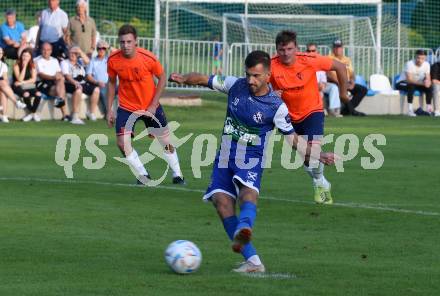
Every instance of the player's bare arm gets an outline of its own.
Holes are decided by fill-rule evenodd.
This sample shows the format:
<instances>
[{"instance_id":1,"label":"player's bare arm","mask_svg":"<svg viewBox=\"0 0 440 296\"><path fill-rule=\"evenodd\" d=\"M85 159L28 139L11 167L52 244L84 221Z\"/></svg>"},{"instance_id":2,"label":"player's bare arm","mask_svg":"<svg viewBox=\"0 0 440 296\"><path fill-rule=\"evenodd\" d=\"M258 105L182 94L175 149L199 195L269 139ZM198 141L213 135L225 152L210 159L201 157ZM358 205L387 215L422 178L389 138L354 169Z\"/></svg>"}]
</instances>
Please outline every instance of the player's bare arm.
<instances>
[{"instance_id":1,"label":"player's bare arm","mask_svg":"<svg viewBox=\"0 0 440 296\"><path fill-rule=\"evenodd\" d=\"M339 158L337 155L331 152L321 152L321 145L311 145L303 138L299 136L295 133L283 136L286 142L290 145L296 150L297 150L304 159L305 162L309 162L313 158L317 159L321 162L326 165L333 165Z\"/></svg>"},{"instance_id":2,"label":"player's bare arm","mask_svg":"<svg viewBox=\"0 0 440 296\"><path fill-rule=\"evenodd\" d=\"M331 70L336 72L337 82L338 82L339 92L341 100L345 103L349 101L348 95L347 94L348 84L348 80L346 68L345 64L335 60L333 60Z\"/></svg>"},{"instance_id":3,"label":"player's bare arm","mask_svg":"<svg viewBox=\"0 0 440 296\"><path fill-rule=\"evenodd\" d=\"M206 75L194 72L186 74L174 73L170 74L169 80L170 82L174 82L180 84L192 85L196 85L208 87L208 85L209 77Z\"/></svg>"},{"instance_id":4,"label":"player's bare arm","mask_svg":"<svg viewBox=\"0 0 440 296\"><path fill-rule=\"evenodd\" d=\"M115 119L113 111L113 103L115 95L116 87L116 77L109 77L108 83L107 102L108 109L107 116L107 122L109 127L112 127L115 121Z\"/></svg>"},{"instance_id":5,"label":"player's bare arm","mask_svg":"<svg viewBox=\"0 0 440 296\"><path fill-rule=\"evenodd\" d=\"M163 72L160 76L156 77L158 78L157 86L156 87L156 91L151 104L150 105L147 110L149 113L154 114L156 113L156 110L159 105L159 101L162 93L166 85L167 79L165 72Z\"/></svg>"}]
</instances>

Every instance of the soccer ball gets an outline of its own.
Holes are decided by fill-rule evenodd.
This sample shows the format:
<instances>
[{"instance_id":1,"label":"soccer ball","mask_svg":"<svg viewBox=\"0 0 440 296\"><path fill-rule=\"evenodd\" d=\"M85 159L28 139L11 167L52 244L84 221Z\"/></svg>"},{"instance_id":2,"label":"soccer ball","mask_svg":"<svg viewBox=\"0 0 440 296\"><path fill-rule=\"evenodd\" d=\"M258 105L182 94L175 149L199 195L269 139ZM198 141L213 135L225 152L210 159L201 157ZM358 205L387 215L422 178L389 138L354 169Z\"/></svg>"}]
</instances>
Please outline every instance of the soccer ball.
<instances>
[{"instance_id":1,"label":"soccer ball","mask_svg":"<svg viewBox=\"0 0 440 296\"><path fill-rule=\"evenodd\" d=\"M179 274L187 274L195 272L199 267L201 263L202 259L202 255L198 247L193 243L189 241L185 240L178 240L171 243L167 248L165 252L165 258L166 262L171 269L175 272Z\"/></svg>"}]
</instances>

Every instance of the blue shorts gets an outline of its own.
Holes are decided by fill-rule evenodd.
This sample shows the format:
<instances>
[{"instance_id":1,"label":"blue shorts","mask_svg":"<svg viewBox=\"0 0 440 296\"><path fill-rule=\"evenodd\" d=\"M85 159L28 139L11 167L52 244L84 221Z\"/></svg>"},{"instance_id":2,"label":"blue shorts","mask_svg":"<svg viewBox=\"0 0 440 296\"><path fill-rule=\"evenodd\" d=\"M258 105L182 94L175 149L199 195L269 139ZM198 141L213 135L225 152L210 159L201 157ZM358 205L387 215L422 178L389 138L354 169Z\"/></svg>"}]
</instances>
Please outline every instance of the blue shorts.
<instances>
[{"instance_id":1,"label":"blue shorts","mask_svg":"<svg viewBox=\"0 0 440 296\"><path fill-rule=\"evenodd\" d=\"M315 137L315 139L321 139L324 133L324 112L315 112L306 117L304 120L298 123L292 123L295 131L298 135L305 136L307 137L307 141L312 141Z\"/></svg>"},{"instance_id":2,"label":"blue shorts","mask_svg":"<svg viewBox=\"0 0 440 296\"><path fill-rule=\"evenodd\" d=\"M261 158L254 156L246 156L246 160L252 157L259 158L258 164L252 168L246 169L237 167L236 160L231 158L219 168L220 157L218 152L215 160L211 177L211 182L203 198L204 201L209 201L215 193L221 192L226 194L235 199L237 198L239 191L239 183L249 188L254 189L258 194L260 189L261 181L263 170L261 163Z\"/></svg>"},{"instance_id":3,"label":"blue shorts","mask_svg":"<svg viewBox=\"0 0 440 296\"><path fill-rule=\"evenodd\" d=\"M134 135L134 128L137 121L144 121L145 127L155 131L150 133L155 136L160 134L163 130L167 129L167 122L165 114L163 109L161 105L156 109L155 119L147 116L140 116L137 118L132 126L126 126L127 122L132 114L134 113L118 107L117 114L116 123L115 127L117 136L118 135L130 134Z\"/></svg>"}]
</instances>

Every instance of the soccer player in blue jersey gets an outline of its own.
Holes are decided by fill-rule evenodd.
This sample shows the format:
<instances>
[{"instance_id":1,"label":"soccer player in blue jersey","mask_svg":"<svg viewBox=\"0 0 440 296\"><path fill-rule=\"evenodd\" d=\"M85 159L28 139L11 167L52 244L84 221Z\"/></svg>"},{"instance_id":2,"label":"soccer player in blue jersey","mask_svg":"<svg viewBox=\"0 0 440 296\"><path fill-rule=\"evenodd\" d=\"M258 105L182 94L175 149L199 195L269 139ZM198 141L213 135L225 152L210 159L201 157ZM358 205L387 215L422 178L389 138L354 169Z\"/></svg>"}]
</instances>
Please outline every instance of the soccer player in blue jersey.
<instances>
[{"instance_id":1,"label":"soccer player in blue jersey","mask_svg":"<svg viewBox=\"0 0 440 296\"><path fill-rule=\"evenodd\" d=\"M226 77L216 75L208 76L197 73L182 74L172 73L169 80L181 84L206 86L224 93L228 94L228 103L222 138L221 147L216 156L210 183L203 199L212 201L222 222L227 235L232 241L232 250L242 254L246 261L233 271L242 273L265 272L265 268L251 242L252 232L256 216L257 201L263 169L264 149L266 141L275 127L283 134L291 145L296 149L299 139L292 126L286 105L271 89L268 83L270 76L270 56L262 51L254 51L247 56L245 62L246 78ZM321 152L318 159L325 164L333 164L335 160L335 154ZM237 199L240 206L240 212L238 218L235 212L235 206ZM310 157L305 155L306 160Z\"/></svg>"}]
</instances>

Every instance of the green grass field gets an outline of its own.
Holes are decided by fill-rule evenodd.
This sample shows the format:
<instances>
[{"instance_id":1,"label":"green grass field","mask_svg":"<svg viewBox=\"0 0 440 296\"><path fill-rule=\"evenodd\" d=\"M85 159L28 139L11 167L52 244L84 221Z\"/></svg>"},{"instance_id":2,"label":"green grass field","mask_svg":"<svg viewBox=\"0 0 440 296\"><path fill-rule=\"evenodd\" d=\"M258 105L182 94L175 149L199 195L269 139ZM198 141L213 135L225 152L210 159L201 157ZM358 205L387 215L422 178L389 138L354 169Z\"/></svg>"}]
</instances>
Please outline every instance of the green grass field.
<instances>
[{"instance_id":1,"label":"green grass field","mask_svg":"<svg viewBox=\"0 0 440 296\"><path fill-rule=\"evenodd\" d=\"M386 135L387 145L378 147L386 158L383 167L377 170L362 170L360 157L369 155L363 151L354 159L345 163L345 173L337 173L335 167L327 168L326 176L332 183L335 206L320 206L313 204L311 182L302 169L288 171L280 167L280 144L276 145L273 166L265 171L254 238L254 243L269 272L263 277L255 278L238 275L230 271L241 258L230 250L230 245L212 206L201 201L201 195L209 183L211 167L203 168L201 180L194 178L190 166L192 144L196 134L211 133L219 137L225 112L225 102L211 93L204 93L205 106L196 108L165 108L169 119L181 123L176 135L182 137L191 132L195 134L178 152L188 184L185 188L172 186L169 178L158 188L133 187L134 177L126 166L112 158L120 155L115 145L114 132L101 121L83 126L75 126L62 122L23 123L18 121L0 125L0 295L308 295L437 295L440 290L440 186L440 120L433 118L379 117L327 119L326 134L354 133L362 140L367 134L380 133ZM168 243L178 239L195 241L203 253L202 266L197 273L186 276L174 275L165 265L163 253ZM73 167L74 179L67 179L62 168L54 162L57 138L66 133L75 133L81 138L83 145L78 163ZM107 154L107 163L102 170L85 170L81 158L90 155L84 146L85 138L94 133L106 134L110 145L100 147ZM156 160L148 167L153 176L164 170L164 161ZM138 152L146 152L149 139L135 142Z\"/></svg>"}]
</instances>

